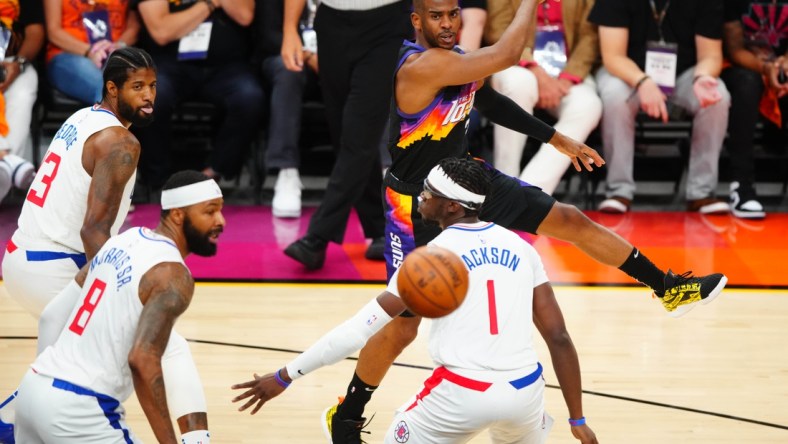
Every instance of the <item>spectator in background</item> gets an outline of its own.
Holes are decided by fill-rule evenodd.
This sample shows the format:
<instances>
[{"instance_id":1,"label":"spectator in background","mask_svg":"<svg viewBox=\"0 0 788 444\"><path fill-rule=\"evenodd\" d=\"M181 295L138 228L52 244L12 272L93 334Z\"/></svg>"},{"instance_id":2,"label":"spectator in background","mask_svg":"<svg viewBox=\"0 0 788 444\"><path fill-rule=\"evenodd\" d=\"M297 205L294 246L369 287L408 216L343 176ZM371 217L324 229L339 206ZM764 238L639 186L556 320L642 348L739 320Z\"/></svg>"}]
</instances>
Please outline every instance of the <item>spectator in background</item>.
<instances>
[{"instance_id":1,"label":"spectator in background","mask_svg":"<svg viewBox=\"0 0 788 444\"><path fill-rule=\"evenodd\" d=\"M263 92L250 61L252 37L249 26L254 19L255 0L133 0L144 24L139 45L149 51L158 68L158 89L155 110L156 119L149 127L137 129L136 133L144 149L141 160L141 173L146 184L154 190L160 189L171 172L171 116L178 104L188 99L208 100L217 107L220 115L210 160L202 172L212 179L226 178L231 179L239 174L245 155L258 133L263 105Z\"/></svg>"},{"instance_id":2,"label":"spectator in background","mask_svg":"<svg viewBox=\"0 0 788 444\"><path fill-rule=\"evenodd\" d=\"M301 71L291 71L286 68L281 55L284 0L269 0L261 2L256 12L256 31L261 61L262 75L270 95L270 108L268 128L268 137L265 154L265 168L278 170L272 205L273 216L283 218L296 218L301 216L301 193L302 185L299 174L300 158L299 136L301 128L302 102L306 86L317 82L318 58L315 46L310 43L316 41L312 24L317 0L310 1L310 7L305 11L301 26L303 33L310 44L305 46L303 57L308 68Z\"/></svg>"},{"instance_id":3,"label":"spectator in background","mask_svg":"<svg viewBox=\"0 0 788 444\"><path fill-rule=\"evenodd\" d=\"M140 26L137 14L129 8L129 0L104 0L90 1L44 0L48 45L46 59L47 78L52 86L64 94L85 104L90 105L101 101L103 84L102 69L105 61L112 51L136 43Z\"/></svg>"},{"instance_id":4,"label":"spectator in background","mask_svg":"<svg viewBox=\"0 0 788 444\"><path fill-rule=\"evenodd\" d=\"M45 42L43 13L41 3L37 0L0 0L0 59L1 63L0 68L0 201L6 196L13 186L26 191L35 176L34 166L23 156L29 138L33 107L37 97L38 85L38 74L30 62L36 59Z\"/></svg>"},{"instance_id":5,"label":"spectator in background","mask_svg":"<svg viewBox=\"0 0 788 444\"><path fill-rule=\"evenodd\" d=\"M488 14L487 10L488 6L488 0L463 0L460 5L462 9L461 10L462 25L459 36L459 46L467 52L479 49L481 46L483 33L487 20Z\"/></svg>"},{"instance_id":6,"label":"spectator in background","mask_svg":"<svg viewBox=\"0 0 788 444\"><path fill-rule=\"evenodd\" d=\"M584 142L600 121L602 106L592 74L599 57L597 28L586 20L594 0L545 0L537 8L531 33L519 64L492 75L492 86L532 114L536 106L558 118L555 129L576 140ZM520 169L522 154L527 136L499 125L494 125L494 167L507 174L520 178L543 189L547 194L552 194L571 163L570 159L547 144L543 144L521 173ZM485 31L485 44L495 44L512 21L520 1L488 0L489 17Z\"/></svg>"},{"instance_id":7,"label":"spectator in background","mask_svg":"<svg viewBox=\"0 0 788 444\"><path fill-rule=\"evenodd\" d=\"M722 60L722 3L718 0L596 0L588 19L599 26L600 47L604 66L597 72L597 82L603 105L602 133L607 170L607 198L600 204L599 211L622 214L628 211L635 192L633 173L635 121L639 108L652 118L668 122L668 104L681 107L694 117L686 190L687 210L707 214L728 213L730 205L715 197L719 158L726 132L730 102L730 96L723 82L718 79Z\"/></svg>"},{"instance_id":8,"label":"spectator in background","mask_svg":"<svg viewBox=\"0 0 788 444\"><path fill-rule=\"evenodd\" d=\"M784 116L788 111L788 83L780 83L779 70L788 71L788 34L779 30L780 19L788 13L788 1L783 0L770 2L745 0L725 0L725 8L723 41L726 58L730 64L724 69L721 75L731 93L731 109L728 127L729 137L727 145L729 153L733 181L730 188L730 203L732 212L736 217L752 219L765 218L765 211L758 199L755 186L755 163L753 155L753 135L755 127L761 113L771 122L780 128L786 120Z\"/></svg>"},{"instance_id":9,"label":"spectator in background","mask_svg":"<svg viewBox=\"0 0 788 444\"><path fill-rule=\"evenodd\" d=\"M384 243L384 219L381 195L380 143L390 106L393 78L398 52L403 40L412 36L413 32L408 20L410 2L405 0L323 0L317 10L315 25L322 63L319 77L333 143L337 156L322 203L312 217L306 236L288 246L284 253L309 269L323 268L328 242L342 243L351 209L356 208L366 238L373 239L365 254L366 258L382 260ZM282 57L287 68L296 71L304 70L304 51L298 24L306 0L286 0L283 31Z\"/></svg>"}]
</instances>

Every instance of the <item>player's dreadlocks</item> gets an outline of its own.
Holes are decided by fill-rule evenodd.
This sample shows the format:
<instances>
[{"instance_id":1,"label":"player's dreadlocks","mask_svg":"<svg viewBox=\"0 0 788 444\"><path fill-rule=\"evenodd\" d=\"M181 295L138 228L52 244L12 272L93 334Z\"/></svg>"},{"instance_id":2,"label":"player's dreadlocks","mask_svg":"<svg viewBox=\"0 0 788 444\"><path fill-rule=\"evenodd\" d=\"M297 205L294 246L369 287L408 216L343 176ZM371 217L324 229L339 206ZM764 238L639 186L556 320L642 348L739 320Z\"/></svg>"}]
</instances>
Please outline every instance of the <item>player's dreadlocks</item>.
<instances>
[{"instance_id":1,"label":"player's dreadlocks","mask_svg":"<svg viewBox=\"0 0 788 444\"><path fill-rule=\"evenodd\" d=\"M156 69L153 59L147 52L141 49L133 47L125 47L114 51L110 54L103 70L103 80L104 84L102 92L102 98L106 98L108 91L106 87L106 82L111 81L120 89L128 78L130 73L139 69L147 68Z\"/></svg>"},{"instance_id":2,"label":"player's dreadlocks","mask_svg":"<svg viewBox=\"0 0 788 444\"><path fill-rule=\"evenodd\" d=\"M440 161L439 165L450 179L467 190L480 195L487 196L490 190L490 177L479 162L470 159L454 158L447 158ZM466 209L466 214L478 214L478 211L474 211Z\"/></svg>"}]
</instances>

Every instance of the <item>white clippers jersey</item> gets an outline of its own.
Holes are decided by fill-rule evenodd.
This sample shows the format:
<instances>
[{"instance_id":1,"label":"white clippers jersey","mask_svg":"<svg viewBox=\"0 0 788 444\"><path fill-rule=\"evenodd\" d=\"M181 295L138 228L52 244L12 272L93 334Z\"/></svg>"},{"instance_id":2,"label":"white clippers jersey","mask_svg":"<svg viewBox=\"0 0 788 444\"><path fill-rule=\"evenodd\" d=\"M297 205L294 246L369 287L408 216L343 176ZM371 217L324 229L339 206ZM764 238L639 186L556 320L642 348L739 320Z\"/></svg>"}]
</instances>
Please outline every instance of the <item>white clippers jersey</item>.
<instances>
[{"instance_id":1,"label":"white clippers jersey","mask_svg":"<svg viewBox=\"0 0 788 444\"><path fill-rule=\"evenodd\" d=\"M18 229L13 241L22 248L35 247L45 249L50 245L55 249L61 250L65 247L76 252L85 252L80 234L87 208L87 200L91 178L82 165L82 155L85 142L93 134L109 127L123 125L111 111L95 106L81 109L68 118L58 131L50 145L28 193L18 221ZM111 235L116 235L128 213L135 180L136 172L126 185L115 222L111 229Z\"/></svg>"},{"instance_id":2,"label":"white clippers jersey","mask_svg":"<svg viewBox=\"0 0 788 444\"><path fill-rule=\"evenodd\" d=\"M447 316L432 320L429 344L430 354L435 363L453 369L506 371L521 369L536 364L538 360L533 345L533 289L548 281L542 262L535 249L515 233L492 223L481 222L474 224L455 224L442 231L430 244L442 247L452 251L462 258L469 270L469 288L465 299L459 308ZM396 274L390 281L387 291L399 296L396 286L397 278Z\"/></svg>"},{"instance_id":3,"label":"white clippers jersey","mask_svg":"<svg viewBox=\"0 0 788 444\"><path fill-rule=\"evenodd\" d=\"M183 263L183 259L173 241L146 228L133 227L119 235L109 239L90 263L90 270L83 287L80 302L72 311L64 328L55 344L47 348L33 363L32 368L40 374L63 380L111 397L121 402L125 401L134 390L128 359L143 306L139 297L139 283L142 276L155 265L166 262Z\"/></svg>"}]
</instances>

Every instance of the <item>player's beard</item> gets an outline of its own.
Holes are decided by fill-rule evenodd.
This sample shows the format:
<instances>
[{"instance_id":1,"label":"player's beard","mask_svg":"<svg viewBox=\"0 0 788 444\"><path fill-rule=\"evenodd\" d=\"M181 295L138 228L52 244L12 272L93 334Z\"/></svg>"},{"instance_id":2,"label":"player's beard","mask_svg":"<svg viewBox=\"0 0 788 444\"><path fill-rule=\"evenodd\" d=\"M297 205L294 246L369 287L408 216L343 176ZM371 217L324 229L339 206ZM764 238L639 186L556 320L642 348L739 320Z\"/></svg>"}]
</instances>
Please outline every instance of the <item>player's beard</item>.
<instances>
[{"instance_id":1,"label":"player's beard","mask_svg":"<svg viewBox=\"0 0 788 444\"><path fill-rule=\"evenodd\" d=\"M184 220L183 230L189 251L197 255L206 257L215 255L217 251L217 245L209 240L211 235L215 234L217 230L212 230L206 233L199 232L193 225L187 216ZM217 232L221 232L223 231L220 227Z\"/></svg>"},{"instance_id":2,"label":"player's beard","mask_svg":"<svg viewBox=\"0 0 788 444\"><path fill-rule=\"evenodd\" d=\"M119 99L118 104L118 111L120 115L134 126L139 127L145 127L151 124L154 119L154 114L145 114L141 112L141 108L133 109L131 105Z\"/></svg>"}]
</instances>

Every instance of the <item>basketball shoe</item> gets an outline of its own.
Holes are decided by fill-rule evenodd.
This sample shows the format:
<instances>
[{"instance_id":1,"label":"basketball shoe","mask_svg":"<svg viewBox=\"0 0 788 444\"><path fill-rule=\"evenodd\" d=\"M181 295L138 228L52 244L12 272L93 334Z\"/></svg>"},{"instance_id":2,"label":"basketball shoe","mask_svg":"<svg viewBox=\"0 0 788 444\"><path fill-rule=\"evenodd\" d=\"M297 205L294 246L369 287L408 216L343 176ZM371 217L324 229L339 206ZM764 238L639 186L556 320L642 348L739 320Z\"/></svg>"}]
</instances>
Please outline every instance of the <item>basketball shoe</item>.
<instances>
[{"instance_id":1,"label":"basketball shoe","mask_svg":"<svg viewBox=\"0 0 788 444\"><path fill-rule=\"evenodd\" d=\"M325 261L328 242L312 234L307 235L289 245L284 251L285 255L301 263L309 270L316 270L322 268Z\"/></svg>"},{"instance_id":2,"label":"basketball shoe","mask_svg":"<svg viewBox=\"0 0 788 444\"><path fill-rule=\"evenodd\" d=\"M361 440L361 433L370 434L371 432L363 430L370 422L365 422L366 417L359 420L341 420L337 414L337 410L345 398L340 397L338 403L329 407L323 411L322 417L322 424L324 433L330 444L360 444L366 442Z\"/></svg>"},{"instance_id":3,"label":"basketball shoe","mask_svg":"<svg viewBox=\"0 0 788 444\"><path fill-rule=\"evenodd\" d=\"M664 307L668 312L669 316L674 317L679 317L685 314L696 306L698 302L704 304L708 304L720 294L727 282L727 277L721 273L717 273L706 276L693 277L689 271L678 276L669 269L665 279L665 294L660 299Z\"/></svg>"}]
</instances>

